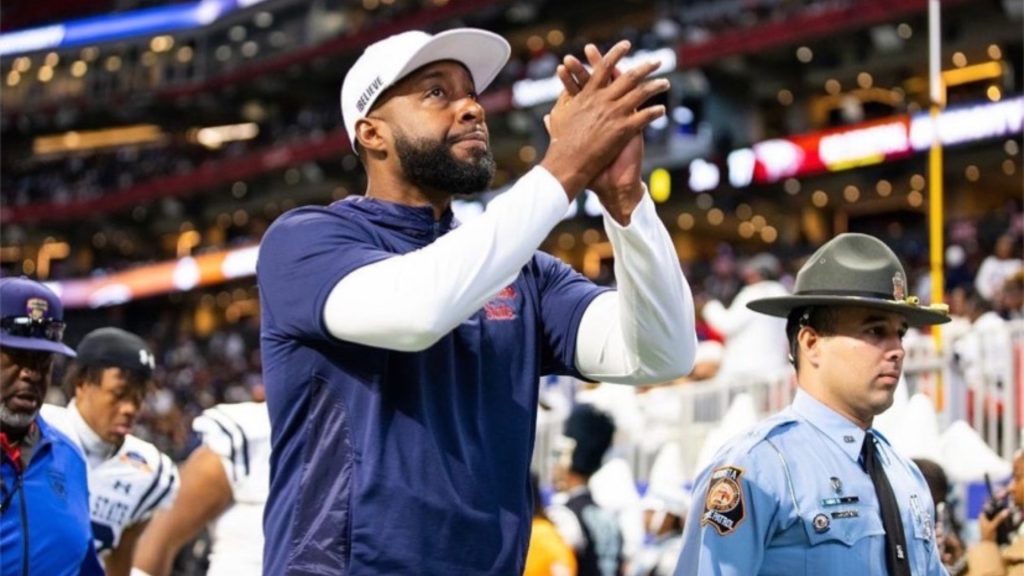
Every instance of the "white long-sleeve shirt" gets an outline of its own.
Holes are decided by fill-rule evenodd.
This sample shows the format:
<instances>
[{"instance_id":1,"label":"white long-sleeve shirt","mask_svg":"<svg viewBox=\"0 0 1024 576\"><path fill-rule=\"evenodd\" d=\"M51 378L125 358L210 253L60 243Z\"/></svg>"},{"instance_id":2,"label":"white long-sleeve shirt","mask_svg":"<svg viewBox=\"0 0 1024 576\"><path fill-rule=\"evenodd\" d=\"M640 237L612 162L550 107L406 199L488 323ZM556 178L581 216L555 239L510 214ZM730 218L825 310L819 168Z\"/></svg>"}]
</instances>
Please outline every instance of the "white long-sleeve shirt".
<instances>
[{"instance_id":1,"label":"white long-sleeve shirt","mask_svg":"<svg viewBox=\"0 0 1024 576\"><path fill-rule=\"evenodd\" d=\"M369 264L348 274L334 287L324 306L324 325L337 339L399 351L424 350L464 321L513 280L568 209L567 196L558 181L542 167L536 167L490 204L482 216L453 230L422 249ZM618 290L597 296L586 309L579 326L576 353L577 368L588 378L610 382L639 384L673 379L690 372L696 347L692 294L680 268L670 236L658 217L652 200L646 195L633 212L629 226L621 226L605 211L604 225L615 255L615 271ZM408 278L429 278L429 282L406 282Z\"/></svg>"}]
</instances>

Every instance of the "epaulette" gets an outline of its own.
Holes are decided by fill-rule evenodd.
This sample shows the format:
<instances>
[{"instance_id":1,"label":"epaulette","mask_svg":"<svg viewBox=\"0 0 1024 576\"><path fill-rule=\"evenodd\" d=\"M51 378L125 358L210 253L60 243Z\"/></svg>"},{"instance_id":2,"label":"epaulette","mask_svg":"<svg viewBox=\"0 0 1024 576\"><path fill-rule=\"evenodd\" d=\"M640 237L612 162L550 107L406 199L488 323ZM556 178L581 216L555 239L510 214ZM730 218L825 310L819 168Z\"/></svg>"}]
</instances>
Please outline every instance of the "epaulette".
<instances>
[{"instance_id":1,"label":"epaulette","mask_svg":"<svg viewBox=\"0 0 1024 576\"><path fill-rule=\"evenodd\" d=\"M796 424L798 420L793 412L787 408L759 422L743 436L734 440L733 447L737 454L747 454L759 444L769 438Z\"/></svg>"}]
</instances>

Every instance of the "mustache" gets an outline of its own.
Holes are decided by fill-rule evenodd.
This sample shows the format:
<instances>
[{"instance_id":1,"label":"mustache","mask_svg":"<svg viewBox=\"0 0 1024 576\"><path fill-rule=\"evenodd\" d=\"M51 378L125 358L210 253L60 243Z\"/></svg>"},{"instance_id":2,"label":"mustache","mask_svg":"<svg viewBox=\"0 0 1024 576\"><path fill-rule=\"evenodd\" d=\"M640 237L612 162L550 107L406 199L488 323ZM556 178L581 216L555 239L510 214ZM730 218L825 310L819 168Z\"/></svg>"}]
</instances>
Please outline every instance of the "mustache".
<instances>
[{"instance_id":1,"label":"mustache","mask_svg":"<svg viewBox=\"0 0 1024 576\"><path fill-rule=\"evenodd\" d=\"M6 389L0 392L0 399L5 400L17 396L31 396L37 399L41 399L41 396L38 389L29 384L15 382Z\"/></svg>"},{"instance_id":2,"label":"mustache","mask_svg":"<svg viewBox=\"0 0 1024 576\"><path fill-rule=\"evenodd\" d=\"M446 138L446 143L451 144L466 140L480 140L486 142L490 141L488 134L485 130L479 129L474 129L459 134L451 135Z\"/></svg>"}]
</instances>

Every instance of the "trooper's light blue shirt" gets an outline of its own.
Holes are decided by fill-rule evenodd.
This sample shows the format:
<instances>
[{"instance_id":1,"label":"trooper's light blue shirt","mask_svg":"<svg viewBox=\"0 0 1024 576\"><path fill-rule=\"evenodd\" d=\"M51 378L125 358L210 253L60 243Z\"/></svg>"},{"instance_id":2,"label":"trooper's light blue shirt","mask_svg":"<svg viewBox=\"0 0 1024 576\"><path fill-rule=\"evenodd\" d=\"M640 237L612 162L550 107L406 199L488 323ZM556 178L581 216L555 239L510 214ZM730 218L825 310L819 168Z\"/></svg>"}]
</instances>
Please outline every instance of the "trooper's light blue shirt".
<instances>
[{"instance_id":1,"label":"trooper's light blue shirt","mask_svg":"<svg viewBox=\"0 0 1024 576\"><path fill-rule=\"evenodd\" d=\"M676 576L819 576L824 575L887 576L884 529L873 484L858 462L866 431L799 389L791 406L756 426L751 432L731 441L719 451L711 465L700 473L694 488L695 502L688 516ZM947 575L940 562L934 536L933 502L922 474L911 461L898 455L880 434L872 430L877 440L879 457L899 504L906 537L911 569L914 576Z\"/></svg>"}]
</instances>

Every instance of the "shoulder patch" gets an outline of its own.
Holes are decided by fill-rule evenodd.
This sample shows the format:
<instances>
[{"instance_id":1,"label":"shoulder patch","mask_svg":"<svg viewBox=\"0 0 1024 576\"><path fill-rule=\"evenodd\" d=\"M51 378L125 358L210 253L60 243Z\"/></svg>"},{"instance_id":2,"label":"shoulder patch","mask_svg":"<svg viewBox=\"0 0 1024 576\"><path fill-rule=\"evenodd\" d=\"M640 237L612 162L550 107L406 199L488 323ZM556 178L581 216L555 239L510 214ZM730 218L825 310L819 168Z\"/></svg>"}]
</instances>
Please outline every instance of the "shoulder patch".
<instances>
[{"instance_id":1,"label":"shoulder patch","mask_svg":"<svg viewBox=\"0 0 1024 576\"><path fill-rule=\"evenodd\" d=\"M745 499L740 480L745 470L735 466L723 466L715 469L710 475L708 488L704 501L704 509L701 519L701 526L712 525L720 535L724 536L733 532L745 520Z\"/></svg>"}]
</instances>

